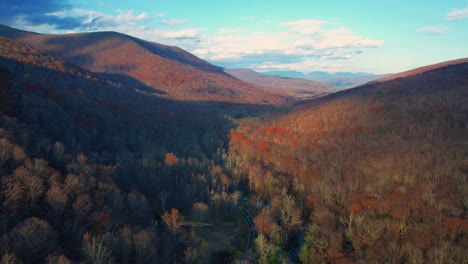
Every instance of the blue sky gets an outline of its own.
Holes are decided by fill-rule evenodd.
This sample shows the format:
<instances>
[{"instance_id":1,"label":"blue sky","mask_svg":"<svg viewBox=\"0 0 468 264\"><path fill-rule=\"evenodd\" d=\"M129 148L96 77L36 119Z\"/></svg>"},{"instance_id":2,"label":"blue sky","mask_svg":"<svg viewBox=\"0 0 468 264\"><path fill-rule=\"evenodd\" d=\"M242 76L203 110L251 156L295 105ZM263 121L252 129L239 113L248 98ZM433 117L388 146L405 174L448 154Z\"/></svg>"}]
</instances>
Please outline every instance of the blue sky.
<instances>
[{"instance_id":1,"label":"blue sky","mask_svg":"<svg viewBox=\"0 0 468 264\"><path fill-rule=\"evenodd\" d=\"M397 72L425 65L468 56L468 1L447 0L379 1L363 1L263 0L181 0L177 1L163 0L107 1L99 2L88 0L81 1L47 0L3 0L0 4L0 23L19 28L44 33L63 33L97 31L116 31L159 43L178 46L216 65L233 68L251 68L258 71L289 70L308 72L319 70L335 72L342 71L385 73Z\"/></svg>"}]
</instances>

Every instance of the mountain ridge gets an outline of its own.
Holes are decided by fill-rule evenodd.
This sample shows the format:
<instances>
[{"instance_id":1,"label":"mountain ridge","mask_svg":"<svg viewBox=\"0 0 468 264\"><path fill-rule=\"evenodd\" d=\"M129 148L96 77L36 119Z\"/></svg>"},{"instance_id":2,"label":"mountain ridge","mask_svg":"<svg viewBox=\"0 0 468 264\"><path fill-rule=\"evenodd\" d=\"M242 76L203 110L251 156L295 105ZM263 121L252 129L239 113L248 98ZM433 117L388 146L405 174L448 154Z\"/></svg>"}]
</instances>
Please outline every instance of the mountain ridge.
<instances>
[{"instance_id":1,"label":"mountain ridge","mask_svg":"<svg viewBox=\"0 0 468 264\"><path fill-rule=\"evenodd\" d=\"M419 67L409 70L394 74L381 78L371 82L369 83L377 83L384 82L396 79L401 78L409 77L425 73L429 71L436 70L445 67L458 64L467 63L468 61L468 57L464 58L461 58L437 63L423 66Z\"/></svg>"},{"instance_id":2,"label":"mountain ridge","mask_svg":"<svg viewBox=\"0 0 468 264\"><path fill-rule=\"evenodd\" d=\"M363 72L337 72L333 73L324 71L316 71L305 73L300 72L296 71L269 71L264 74L269 74L287 77L302 78L317 81L330 86L343 89L351 88L357 86L361 85L374 80L380 78L387 76L389 74L375 74Z\"/></svg>"},{"instance_id":3,"label":"mountain ridge","mask_svg":"<svg viewBox=\"0 0 468 264\"><path fill-rule=\"evenodd\" d=\"M325 95L329 93L336 92L336 89L320 82L315 81L302 78L286 77L264 74L250 69L240 68L238 69L224 69L225 72L241 80L260 86L268 88L270 90L282 93L285 93L293 97L300 99L305 99L317 97Z\"/></svg>"},{"instance_id":4,"label":"mountain ridge","mask_svg":"<svg viewBox=\"0 0 468 264\"><path fill-rule=\"evenodd\" d=\"M184 84L153 88L144 74L158 71L155 67L146 72L125 60L129 50L141 53L146 66L164 66L166 73L180 66L167 81L178 81L177 75L223 84L220 78L234 79L206 65L208 72L189 66L188 62L204 64L193 57L181 55L187 63L176 63L164 58L161 64L149 64L156 55L132 40L122 43L112 34L104 34L104 41L86 48L100 48L94 53L78 49L73 59L87 63L86 54L96 55L95 59L106 59L107 64L88 63L98 71L83 68L44 50L6 38L0 38L0 193L2 227L1 232L0 259L17 263L81 263L90 261L98 254L104 263L177 263L196 261L215 263L240 262L245 248L245 226L239 225L239 202L253 215L247 219L255 224L257 253L252 255L252 261L306 263L319 261L331 263L467 263L468 225L466 205L467 184L468 62L433 67L419 74L369 84L320 97L279 106L263 103L257 99L247 101L241 88L256 87L251 85L233 88L232 92L241 93L236 104L229 96L199 94L196 102L194 95L186 100L176 100L175 93ZM196 230L183 225L195 221L205 228ZM212 84L205 87L225 93L230 90ZM64 42L48 41L49 49ZM258 98L271 94L256 89ZM255 72L246 69L245 73L258 78ZM184 91L194 94L200 86ZM271 77L276 81L290 78ZM223 79L226 85L243 82L228 82Z\"/></svg>"},{"instance_id":5,"label":"mountain ridge","mask_svg":"<svg viewBox=\"0 0 468 264\"><path fill-rule=\"evenodd\" d=\"M38 34L3 26L0 29L0 36L7 36L14 40L28 45L62 58L71 63L95 73L110 74L119 82L121 75L130 76L147 86L163 92L162 97L188 101L193 100L207 100L257 103L270 104L286 102L287 97L261 88L239 80L223 72L220 68L209 63L180 48L141 40L124 34L110 31L102 32L79 33L59 35Z\"/></svg>"}]
</instances>

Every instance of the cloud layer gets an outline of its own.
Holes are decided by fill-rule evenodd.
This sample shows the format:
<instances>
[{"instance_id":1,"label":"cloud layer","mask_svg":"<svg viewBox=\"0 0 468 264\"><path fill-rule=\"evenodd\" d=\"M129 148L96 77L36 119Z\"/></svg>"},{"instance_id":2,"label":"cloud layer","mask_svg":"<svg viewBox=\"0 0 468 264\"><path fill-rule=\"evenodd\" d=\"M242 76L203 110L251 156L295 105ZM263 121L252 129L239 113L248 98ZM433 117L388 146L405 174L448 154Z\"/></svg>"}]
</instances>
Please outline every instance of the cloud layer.
<instances>
[{"instance_id":1,"label":"cloud layer","mask_svg":"<svg viewBox=\"0 0 468 264\"><path fill-rule=\"evenodd\" d=\"M417 29L416 31L422 33L424 33L430 35L442 35L447 34L449 33L449 29L447 26L439 25L437 26L429 26Z\"/></svg>"},{"instance_id":2,"label":"cloud layer","mask_svg":"<svg viewBox=\"0 0 468 264\"><path fill-rule=\"evenodd\" d=\"M283 30L276 33L262 32L250 32L246 30L224 29L217 31L221 34L208 38L205 45L201 45L193 51L195 55L223 65L239 65L260 70L294 70L305 71L324 67L330 70L338 70L347 61L352 60L367 49L381 47L384 41L365 38L343 27L332 27L327 21L313 20L284 21L277 26Z\"/></svg>"},{"instance_id":3,"label":"cloud layer","mask_svg":"<svg viewBox=\"0 0 468 264\"><path fill-rule=\"evenodd\" d=\"M446 17L447 20L457 20L459 19L468 18L468 6L462 9L454 9L447 14Z\"/></svg>"},{"instance_id":4,"label":"cloud layer","mask_svg":"<svg viewBox=\"0 0 468 264\"><path fill-rule=\"evenodd\" d=\"M72 29L79 26L82 18L80 17L56 17L47 15L47 13L53 12L57 12L71 8L71 5L67 4L66 1L54 0L40 1L40 3L36 0L2 0L0 3L0 23L5 24L12 25L20 23L27 23L31 25L52 24L59 30Z\"/></svg>"},{"instance_id":5,"label":"cloud layer","mask_svg":"<svg viewBox=\"0 0 468 264\"><path fill-rule=\"evenodd\" d=\"M57 33L95 31L117 31L148 40L181 47L204 59L225 67L247 67L259 70L289 70L308 71L318 69L323 69L333 71L342 70L343 65L353 60L368 49L378 48L383 45L383 41L364 37L344 27L333 25L326 21L309 19L290 21L285 21L276 25L276 32L254 31L248 28L219 28L217 33L209 35L205 33L200 29L186 26L189 19L168 18L161 14L152 16L145 13L135 13L130 10L118 10L113 14L106 14L99 12L65 4L60 1L48 0L40 7L34 4L35 0L28 0L18 4L14 1L7 0L0 5L0 22L28 30ZM420 29L425 32L431 29Z\"/></svg>"}]
</instances>

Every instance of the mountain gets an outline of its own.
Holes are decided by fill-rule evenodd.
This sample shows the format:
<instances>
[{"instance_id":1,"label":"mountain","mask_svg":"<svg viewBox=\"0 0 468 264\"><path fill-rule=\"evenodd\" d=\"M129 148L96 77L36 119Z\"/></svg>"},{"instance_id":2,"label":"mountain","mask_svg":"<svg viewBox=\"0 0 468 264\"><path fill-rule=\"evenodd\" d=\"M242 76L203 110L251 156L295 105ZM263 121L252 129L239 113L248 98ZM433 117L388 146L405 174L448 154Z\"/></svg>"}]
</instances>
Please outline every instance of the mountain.
<instances>
[{"instance_id":1,"label":"mountain","mask_svg":"<svg viewBox=\"0 0 468 264\"><path fill-rule=\"evenodd\" d=\"M318 78L310 77L310 79L316 80L333 87L344 89L355 87L372 81L386 76L387 76L387 74L377 75L370 74L372 75L360 75L345 77L336 77L332 76L323 78Z\"/></svg>"},{"instance_id":2,"label":"mountain","mask_svg":"<svg viewBox=\"0 0 468 264\"><path fill-rule=\"evenodd\" d=\"M333 87L344 89L350 88L361 85L376 79L383 78L389 74L384 74L378 75L369 73L359 72L341 72L331 73L325 72L317 71L306 74L306 78L318 81Z\"/></svg>"},{"instance_id":3,"label":"mountain","mask_svg":"<svg viewBox=\"0 0 468 264\"><path fill-rule=\"evenodd\" d=\"M37 48L97 74L106 75L107 79L123 82L128 86L139 86L143 85L153 88L155 93L164 98L170 98L189 101L195 100L258 103L277 103L286 101L285 96L279 95L241 81L225 73L217 67L206 62L179 48L150 42L119 33L113 32L100 32L76 34L56 35L38 34L19 30L4 26L0 26L0 35Z\"/></svg>"},{"instance_id":4,"label":"mountain","mask_svg":"<svg viewBox=\"0 0 468 264\"><path fill-rule=\"evenodd\" d=\"M232 97L218 93L210 96L180 84L157 89L149 85L152 79L145 83L137 79L142 70L116 55L110 56L109 46L120 52L142 50L148 57L178 66L170 69L175 82L181 69L201 74L217 84L224 80L240 81L187 53L113 33L77 34L76 49L60 51L68 58L53 55L74 35L47 36L7 29L2 31L10 38L0 37L0 218L0 258L2 263L83 263L99 261L103 263L233 263L242 262L254 243L256 254L249 254L252 262L281 263L467 263L468 234L467 185L468 113L468 61L463 59L413 70L391 78L292 104L270 105L256 98ZM272 95L263 88L243 83L258 90L258 97ZM11 40L15 37L29 39L31 45ZM255 79L258 73L243 70L244 75ZM36 49L34 40L50 48ZM153 63L140 57L143 66ZM252 95L234 87L242 96Z\"/></svg>"},{"instance_id":5,"label":"mountain","mask_svg":"<svg viewBox=\"0 0 468 264\"><path fill-rule=\"evenodd\" d=\"M106 75L89 71L31 46L0 37L0 182L1 224L0 262L29 263L77 263L91 261L100 252L99 258L105 263L159 263L184 262L184 252L197 248L205 248L204 253L196 255L216 263L223 263L223 259L241 256L245 247L242 227L237 225L239 208L236 202L240 196L222 166L229 133L234 126L233 119L265 112L274 106L228 102L193 102L161 98L154 89L143 84L128 86L129 80L119 81ZM196 234L179 226L184 222L184 215L186 220L222 223L208 227L211 232ZM173 242L174 234L185 238ZM200 214L192 213L199 207ZM220 233L224 242L219 243ZM170 196L161 202L162 196Z\"/></svg>"},{"instance_id":6,"label":"mountain","mask_svg":"<svg viewBox=\"0 0 468 264\"><path fill-rule=\"evenodd\" d=\"M352 77L363 76L374 75L370 73L358 72L340 72L332 73L321 71L315 71L313 72L307 73L306 76L312 78L316 78L320 79L322 78L341 77Z\"/></svg>"},{"instance_id":7,"label":"mountain","mask_svg":"<svg viewBox=\"0 0 468 264\"><path fill-rule=\"evenodd\" d=\"M307 76L304 73L296 71L267 71L262 73L265 73L263 74L274 75L286 77L295 78L303 78Z\"/></svg>"},{"instance_id":8,"label":"mountain","mask_svg":"<svg viewBox=\"0 0 468 264\"><path fill-rule=\"evenodd\" d=\"M355 87L377 79L382 78L389 74L384 74L378 75L369 73L359 72L340 72L332 73L321 71L316 71L305 74L300 72L292 71L269 71L264 73L267 74L293 78L297 77L317 81L329 86L341 89L345 89Z\"/></svg>"},{"instance_id":9,"label":"mountain","mask_svg":"<svg viewBox=\"0 0 468 264\"><path fill-rule=\"evenodd\" d=\"M275 230L294 230L284 237L283 249L299 248L298 253L287 251L296 262L314 260L330 263L435 263L443 256L443 262L461 263L466 261L468 222L466 206L468 165L467 160L468 138L468 61L463 59L417 69L383 80L299 103L289 113L242 120L231 135L229 160L235 164L236 176L249 183L251 196L256 203L267 204L253 220L266 245L276 243ZM298 215L304 216L294 218L297 225L285 220L285 216ZM297 242L297 237L305 237L303 242ZM271 222L280 225L273 228Z\"/></svg>"},{"instance_id":10,"label":"mountain","mask_svg":"<svg viewBox=\"0 0 468 264\"><path fill-rule=\"evenodd\" d=\"M285 94L300 99L306 99L320 96L337 91L333 88L318 82L300 78L284 77L273 75L264 74L248 69L224 69L225 72L241 80L249 83L267 88L272 91Z\"/></svg>"},{"instance_id":11,"label":"mountain","mask_svg":"<svg viewBox=\"0 0 468 264\"><path fill-rule=\"evenodd\" d=\"M384 82L396 79L401 78L409 77L425 73L429 71L436 70L445 67L458 64L466 63L468 62L468 58L463 58L459 59L443 62L425 66L395 74L391 75L378 79L371 83L377 83Z\"/></svg>"}]
</instances>

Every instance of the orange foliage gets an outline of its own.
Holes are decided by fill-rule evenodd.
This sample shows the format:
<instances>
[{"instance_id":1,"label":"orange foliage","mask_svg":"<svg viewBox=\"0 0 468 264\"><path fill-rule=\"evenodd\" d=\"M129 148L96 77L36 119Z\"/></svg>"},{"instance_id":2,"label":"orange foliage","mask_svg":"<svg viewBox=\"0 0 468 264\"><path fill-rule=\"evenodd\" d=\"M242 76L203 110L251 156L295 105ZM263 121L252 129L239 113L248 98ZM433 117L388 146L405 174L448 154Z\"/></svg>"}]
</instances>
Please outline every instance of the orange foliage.
<instances>
[{"instance_id":1,"label":"orange foliage","mask_svg":"<svg viewBox=\"0 0 468 264\"><path fill-rule=\"evenodd\" d=\"M324 130L315 130L309 133L311 135L309 136L316 137L320 137L326 133L326 131Z\"/></svg>"},{"instance_id":2,"label":"orange foliage","mask_svg":"<svg viewBox=\"0 0 468 264\"><path fill-rule=\"evenodd\" d=\"M220 176L220 180L223 187L225 189L229 188L229 187L231 184L231 180L227 174L223 173Z\"/></svg>"},{"instance_id":3,"label":"orange foliage","mask_svg":"<svg viewBox=\"0 0 468 264\"><path fill-rule=\"evenodd\" d=\"M275 225L275 222L273 218L262 211L253 219L255 229L259 234L268 235L272 232Z\"/></svg>"},{"instance_id":4,"label":"orange foliage","mask_svg":"<svg viewBox=\"0 0 468 264\"><path fill-rule=\"evenodd\" d=\"M257 142L257 149L262 153L267 153L269 152L271 148L271 144L269 142L265 141L261 141Z\"/></svg>"},{"instance_id":5,"label":"orange foliage","mask_svg":"<svg viewBox=\"0 0 468 264\"><path fill-rule=\"evenodd\" d=\"M171 153L167 153L166 152L164 161L165 165L170 166L178 165L180 161L178 157L175 154Z\"/></svg>"},{"instance_id":6,"label":"orange foliage","mask_svg":"<svg viewBox=\"0 0 468 264\"><path fill-rule=\"evenodd\" d=\"M286 156L283 161L284 167L287 171L293 171L297 170L298 167L299 169L299 163L296 157L290 156Z\"/></svg>"},{"instance_id":7,"label":"orange foliage","mask_svg":"<svg viewBox=\"0 0 468 264\"><path fill-rule=\"evenodd\" d=\"M468 219L454 218L449 218L445 220L444 220L442 224L446 230L453 234L458 235L462 233L467 233L468 231Z\"/></svg>"},{"instance_id":8,"label":"orange foliage","mask_svg":"<svg viewBox=\"0 0 468 264\"><path fill-rule=\"evenodd\" d=\"M410 233L409 238L409 240L420 248L424 250L428 249L429 248L433 245L435 241L434 238L434 234L430 233L432 232L415 233L417 232L413 233Z\"/></svg>"},{"instance_id":9,"label":"orange foliage","mask_svg":"<svg viewBox=\"0 0 468 264\"><path fill-rule=\"evenodd\" d=\"M273 135L281 135L285 132L284 128L278 127L268 127L266 130L268 135L270 136Z\"/></svg>"},{"instance_id":10,"label":"orange foliage","mask_svg":"<svg viewBox=\"0 0 468 264\"><path fill-rule=\"evenodd\" d=\"M296 138L295 140L293 140L292 144L294 144L292 145L296 147L299 146L299 142Z\"/></svg>"},{"instance_id":11,"label":"orange foliage","mask_svg":"<svg viewBox=\"0 0 468 264\"><path fill-rule=\"evenodd\" d=\"M328 257L331 261L331 263L338 264L352 264L357 263L349 259L342 253L337 250L331 248L326 251Z\"/></svg>"},{"instance_id":12,"label":"orange foliage","mask_svg":"<svg viewBox=\"0 0 468 264\"><path fill-rule=\"evenodd\" d=\"M409 199L409 197L405 195L400 193L399 193L394 192L390 193L385 196L387 200L399 202L407 202Z\"/></svg>"},{"instance_id":13,"label":"orange foliage","mask_svg":"<svg viewBox=\"0 0 468 264\"><path fill-rule=\"evenodd\" d=\"M219 165L215 165L214 167L213 165L212 172L215 174L221 174L223 171L222 167Z\"/></svg>"},{"instance_id":14,"label":"orange foliage","mask_svg":"<svg viewBox=\"0 0 468 264\"><path fill-rule=\"evenodd\" d=\"M361 204L359 203L352 203L351 206L350 210L351 214L356 214L360 212L360 210L361 212L363 208Z\"/></svg>"},{"instance_id":15,"label":"orange foliage","mask_svg":"<svg viewBox=\"0 0 468 264\"><path fill-rule=\"evenodd\" d=\"M318 202L320 197L318 193L311 193L307 195L307 205L310 210L313 210L316 206Z\"/></svg>"},{"instance_id":16,"label":"orange foliage","mask_svg":"<svg viewBox=\"0 0 468 264\"><path fill-rule=\"evenodd\" d=\"M250 145L251 143L251 141L245 137L245 135L239 132L231 132L231 140L232 144L236 144L243 143Z\"/></svg>"},{"instance_id":17,"label":"orange foliage","mask_svg":"<svg viewBox=\"0 0 468 264\"><path fill-rule=\"evenodd\" d=\"M321 177L321 173L319 168L314 167L312 168L307 168L305 171L305 172L309 177L314 178L319 178Z\"/></svg>"},{"instance_id":18,"label":"orange foliage","mask_svg":"<svg viewBox=\"0 0 468 264\"><path fill-rule=\"evenodd\" d=\"M280 208L282 206L282 202L283 198L281 195L277 194L278 195L273 196L270 200L271 207L274 208Z\"/></svg>"},{"instance_id":19,"label":"orange foliage","mask_svg":"<svg viewBox=\"0 0 468 264\"><path fill-rule=\"evenodd\" d=\"M300 171L297 176L300 183L308 185L318 185L322 178L320 171L320 169L316 168L307 168L307 169Z\"/></svg>"},{"instance_id":20,"label":"orange foliage","mask_svg":"<svg viewBox=\"0 0 468 264\"><path fill-rule=\"evenodd\" d=\"M170 214L169 212L165 212L162 216L162 218L167 227L169 231L173 234L177 233L184 222L184 218L182 214L180 214L178 210L176 208L172 208Z\"/></svg>"},{"instance_id":21,"label":"orange foliage","mask_svg":"<svg viewBox=\"0 0 468 264\"><path fill-rule=\"evenodd\" d=\"M379 203L377 199L369 198L365 199L363 199L358 202L364 207L369 208L376 208L378 204Z\"/></svg>"}]
</instances>

